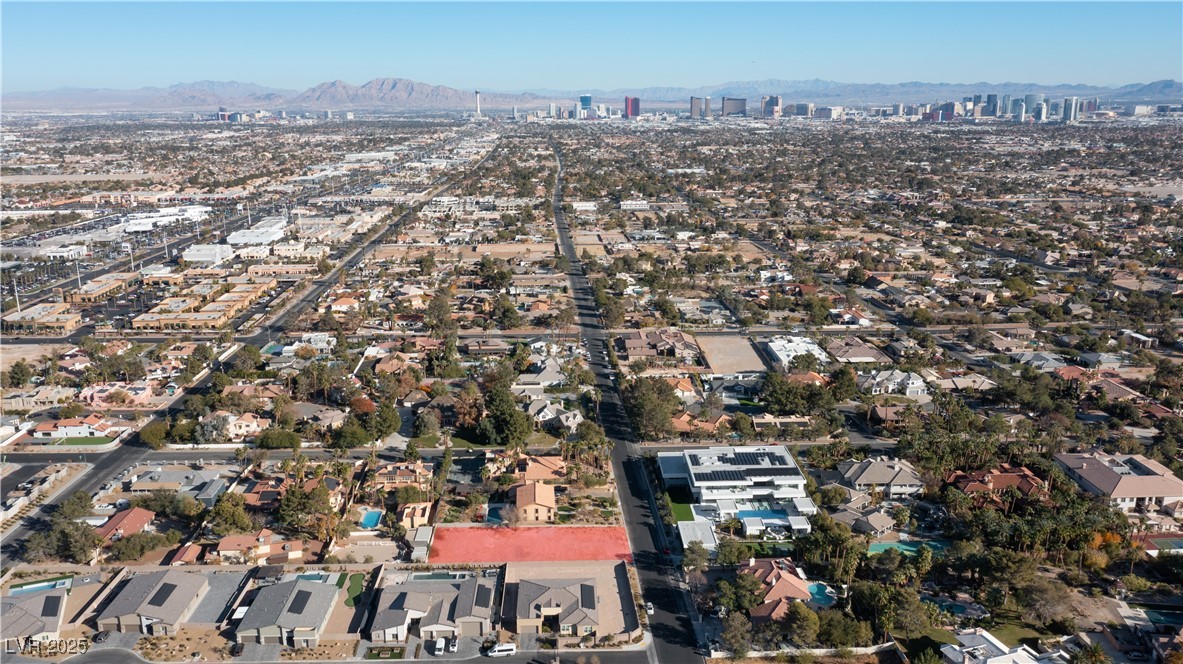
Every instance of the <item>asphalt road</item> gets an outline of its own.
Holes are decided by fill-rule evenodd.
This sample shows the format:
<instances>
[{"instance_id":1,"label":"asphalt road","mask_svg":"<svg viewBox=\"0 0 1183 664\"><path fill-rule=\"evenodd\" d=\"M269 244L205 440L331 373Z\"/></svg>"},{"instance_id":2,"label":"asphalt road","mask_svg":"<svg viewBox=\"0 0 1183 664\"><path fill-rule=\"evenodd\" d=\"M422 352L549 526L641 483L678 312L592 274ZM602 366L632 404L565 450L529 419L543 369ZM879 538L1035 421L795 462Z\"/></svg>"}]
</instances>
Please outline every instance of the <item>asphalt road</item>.
<instances>
[{"instance_id":1,"label":"asphalt road","mask_svg":"<svg viewBox=\"0 0 1183 664\"><path fill-rule=\"evenodd\" d=\"M425 657L422 661L454 662L459 661L492 661L512 664L574 664L578 658L590 659L593 654L604 664L644 664L648 661L644 651L614 651L590 650L577 653L570 652L557 654L543 653L521 653L516 656L493 660L487 660L482 657L472 658L465 660L452 660L443 658ZM129 650L118 648L106 648L87 652L64 660L72 664L123 664L145 662L142 658ZM255 660L235 659L234 661L253 664L288 664L291 660L285 660L278 662L259 662ZM13 662L38 662L43 660L25 657L13 657ZM661 664L681 664L681 660L672 660Z\"/></svg>"},{"instance_id":2,"label":"asphalt road","mask_svg":"<svg viewBox=\"0 0 1183 664\"><path fill-rule=\"evenodd\" d=\"M656 613L649 618L657 663L686 663L703 661L702 656L695 652L697 643L689 618L682 591L674 586L667 570L665 551L670 550L657 512L652 487L618 390L611 374L614 370L607 357L608 332L602 326L593 297L593 292L571 238L562 208L562 156L556 148L556 159L559 165L554 194L553 207L561 251L571 263L569 278L576 307L581 335L587 342L590 357L589 364L601 394L599 418L607 436L613 443L612 464L617 481L623 516L645 600L653 602Z\"/></svg>"}]
</instances>

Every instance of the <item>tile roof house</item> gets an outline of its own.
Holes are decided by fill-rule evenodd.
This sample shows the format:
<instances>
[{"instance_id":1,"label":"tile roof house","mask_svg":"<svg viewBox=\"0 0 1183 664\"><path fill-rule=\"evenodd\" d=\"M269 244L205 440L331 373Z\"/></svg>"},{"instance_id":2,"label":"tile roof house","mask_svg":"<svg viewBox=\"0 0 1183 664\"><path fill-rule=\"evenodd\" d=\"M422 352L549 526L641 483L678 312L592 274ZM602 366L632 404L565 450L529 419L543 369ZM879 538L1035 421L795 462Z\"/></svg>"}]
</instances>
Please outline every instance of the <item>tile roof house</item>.
<instances>
[{"instance_id":1,"label":"tile roof house","mask_svg":"<svg viewBox=\"0 0 1183 664\"><path fill-rule=\"evenodd\" d=\"M104 544L109 544L123 538L146 530L155 518L155 512L137 507L133 507L117 513L101 526L96 529L99 537L103 540Z\"/></svg>"},{"instance_id":2,"label":"tile roof house","mask_svg":"<svg viewBox=\"0 0 1183 664\"><path fill-rule=\"evenodd\" d=\"M97 413L91 413L85 417L59 420L39 423L32 429L31 434L34 439L46 438L59 439L65 438L86 437L106 438L113 437L125 430L125 427L116 427Z\"/></svg>"},{"instance_id":3,"label":"tile roof house","mask_svg":"<svg viewBox=\"0 0 1183 664\"><path fill-rule=\"evenodd\" d=\"M264 562L275 564L302 560L304 553L304 547L302 541L289 541L265 528L256 533L224 536L207 554L207 560L213 560L226 564L260 564Z\"/></svg>"},{"instance_id":4,"label":"tile roof house","mask_svg":"<svg viewBox=\"0 0 1183 664\"><path fill-rule=\"evenodd\" d=\"M840 340L835 340L826 346L826 350L837 362L845 364L886 364L891 362L890 357L877 348L858 339L848 337Z\"/></svg>"},{"instance_id":5,"label":"tile roof house","mask_svg":"<svg viewBox=\"0 0 1183 664\"><path fill-rule=\"evenodd\" d=\"M434 464L417 460L413 462L386 463L376 469L373 481L374 489L380 488L389 493L403 486L414 486L425 492L430 489L434 473Z\"/></svg>"},{"instance_id":6,"label":"tile roof house","mask_svg":"<svg viewBox=\"0 0 1183 664\"><path fill-rule=\"evenodd\" d=\"M844 483L859 491L881 493L888 498L896 498L918 494L923 490L923 480L912 464L904 460L897 460L881 457L865 459L860 461L851 460L838 464L838 470L842 475Z\"/></svg>"},{"instance_id":7,"label":"tile roof house","mask_svg":"<svg viewBox=\"0 0 1183 664\"><path fill-rule=\"evenodd\" d=\"M780 559L750 559L747 565L739 568L738 573L751 575L759 579L763 587L760 604L750 612L753 625L757 625L780 620L786 615L788 608L793 602L810 600L812 596L809 589L809 585L804 576L788 558Z\"/></svg>"},{"instance_id":8,"label":"tile roof house","mask_svg":"<svg viewBox=\"0 0 1183 664\"><path fill-rule=\"evenodd\" d=\"M693 337L675 328L664 328L652 330L633 330L618 338L622 349L622 360L626 362L643 357L672 357L687 362L694 362L700 355L700 349Z\"/></svg>"},{"instance_id":9,"label":"tile roof house","mask_svg":"<svg viewBox=\"0 0 1183 664\"><path fill-rule=\"evenodd\" d=\"M550 522L554 520L557 507L554 486L538 482L523 482L510 487L511 501L518 519L523 522Z\"/></svg>"},{"instance_id":10,"label":"tile roof house","mask_svg":"<svg viewBox=\"0 0 1183 664\"><path fill-rule=\"evenodd\" d=\"M966 494L985 494L994 500L998 499L1008 490L1013 488L1024 496L1047 496L1047 483L1025 467L1003 464L998 468L967 473L960 470L949 475L946 482Z\"/></svg>"},{"instance_id":11,"label":"tile roof house","mask_svg":"<svg viewBox=\"0 0 1183 664\"><path fill-rule=\"evenodd\" d=\"M97 628L103 630L160 635L175 634L177 629L187 620L201 600L210 585L203 574L172 570L130 577L96 618Z\"/></svg>"},{"instance_id":12,"label":"tile roof house","mask_svg":"<svg viewBox=\"0 0 1183 664\"><path fill-rule=\"evenodd\" d=\"M1183 480L1175 476L1170 469L1158 462L1139 455L1114 455L1097 452L1079 454L1065 453L1055 455L1055 460L1077 484L1090 493L1108 497L1112 506L1126 513L1137 510L1157 510L1170 507L1183 500Z\"/></svg>"},{"instance_id":13,"label":"tile roof house","mask_svg":"<svg viewBox=\"0 0 1183 664\"><path fill-rule=\"evenodd\" d=\"M449 580L426 580L409 577L403 581L386 585L376 595L369 629L370 639L378 643L397 643L406 641L417 623L418 636L424 640L448 637L481 637L492 633L494 613L493 603L496 592L495 579L480 577L471 572L458 572Z\"/></svg>"},{"instance_id":14,"label":"tile roof house","mask_svg":"<svg viewBox=\"0 0 1183 664\"><path fill-rule=\"evenodd\" d=\"M338 590L334 584L300 579L261 587L235 630L234 637L237 643L276 644L298 647L315 648L318 644L337 600Z\"/></svg>"}]
</instances>

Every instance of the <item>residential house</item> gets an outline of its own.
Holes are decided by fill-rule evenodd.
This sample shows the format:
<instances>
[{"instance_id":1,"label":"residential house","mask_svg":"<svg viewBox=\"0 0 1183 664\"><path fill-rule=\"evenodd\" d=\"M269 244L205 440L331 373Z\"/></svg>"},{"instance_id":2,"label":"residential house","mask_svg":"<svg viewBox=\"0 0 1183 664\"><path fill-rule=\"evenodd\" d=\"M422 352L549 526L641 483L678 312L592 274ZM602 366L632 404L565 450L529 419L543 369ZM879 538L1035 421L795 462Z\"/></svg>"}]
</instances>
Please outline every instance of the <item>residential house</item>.
<instances>
[{"instance_id":1,"label":"residential house","mask_svg":"<svg viewBox=\"0 0 1183 664\"><path fill-rule=\"evenodd\" d=\"M237 643L275 644L307 648L316 648L337 602L338 590L334 584L298 579L258 588L254 599L235 629L234 638Z\"/></svg>"},{"instance_id":2,"label":"residential house","mask_svg":"<svg viewBox=\"0 0 1183 664\"><path fill-rule=\"evenodd\" d=\"M750 611L750 616L754 626L782 620L787 614L789 606L794 602L811 600L812 596L804 574L787 558L779 559L750 559L747 565L739 568L737 573L752 575L760 581L762 588L760 595L761 603Z\"/></svg>"},{"instance_id":3,"label":"residential house","mask_svg":"<svg viewBox=\"0 0 1183 664\"><path fill-rule=\"evenodd\" d=\"M851 460L840 463L838 469L842 476L844 484L862 492L882 494L886 499L895 499L919 494L923 489L923 480L912 464L905 460L880 457L866 459L859 461Z\"/></svg>"},{"instance_id":4,"label":"residential house","mask_svg":"<svg viewBox=\"0 0 1183 664\"><path fill-rule=\"evenodd\" d=\"M850 337L830 342L826 347L826 351L838 362L844 364L888 364L892 361L883 351L859 339Z\"/></svg>"},{"instance_id":5,"label":"residential house","mask_svg":"<svg viewBox=\"0 0 1183 664\"><path fill-rule=\"evenodd\" d=\"M301 561L304 555L304 544L300 541L289 541L265 528L253 534L231 535L223 537L207 554L208 559L224 564L280 564Z\"/></svg>"},{"instance_id":6,"label":"residential house","mask_svg":"<svg viewBox=\"0 0 1183 664\"><path fill-rule=\"evenodd\" d=\"M68 597L69 588L62 587L39 591L0 597L0 636L7 644L27 639L34 641L55 640L59 639Z\"/></svg>"},{"instance_id":7,"label":"residential house","mask_svg":"<svg viewBox=\"0 0 1183 664\"><path fill-rule=\"evenodd\" d=\"M156 515L153 511L137 507L132 508L118 512L109 519L101 526L97 528L97 533L105 545L110 544L120 539L148 530Z\"/></svg>"},{"instance_id":8,"label":"residential house","mask_svg":"<svg viewBox=\"0 0 1183 664\"><path fill-rule=\"evenodd\" d=\"M416 528L429 525L431 520L432 503L428 502L410 502L399 506L397 514L398 522L405 530L409 531Z\"/></svg>"},{"instance_id":9,"label":"residential house","mask_svg":"<svg viewBox=\"0 0 1183 664\"><path fill-rule=\"evenodd\" d=\"M208 580L204 575L176 570L166 570L128 578L95 619L97 629L106 631L155 635L174 635L188 619L202 599L209 587Z\"/></svg>"},{"instance_id":10,"label":"residential house","mask_svg":"<svg viewBox=\"0 0 1183 664\"><path fill-rule=\"evenodd\" d=\"M554 486L540 482L521 482L510 487L510 496L517 519L521 522L553 522L557 507Z\"/></svg>"},{"instance_id":11,"label":"residential house","mask_svg":"<svg viewBox=\"0 0 1183 664\"><path fill-rule=\"evenodd\" d=\"M1176 503L1183 501L1183 481L1164 465L1141 455L1109 454L1098 452L1083 453L1063 453L1055 455L1055 460L1080 487L1092 494L1108 497L1112 506L1128 514L1132 511L1170 509Z\"/></svg>"},{"instance_id":12,"label":"residential house","mask_svg":"<svg viewBox=\"0 0 1183 664\"><path fill-rule=\"evenodd\" d=\"M957 471L946 477L946 483L971 496L983 496L995 502L999 502L1007 492L1013 489L1021 496L1042 498L1048 495L1047 483L1026 467L1003 464L998 468L971 472Z\"/></svg>"},{"instance_id":13,"label":"residential house","mask_svg":"<svg viewBox=\"0 0 1183 664\"><path fill-rule=\"evenodd\" d=\"M439 638L488 636L493 632L493 601L496 594L496 579L470 572L456 572L448 579L423 579L409 574L381 588L376 594L369 630L370 640L376 643L403 643L413 635L425 641ZM418 633L411 634L417 628Z\"/></svg>"},{"instance_id":14,"label":"residential house","mask_svg":"<svg viewBox=\"0 0 1183 664\"><path fill-rule=\"evenodd\" d=\"M928 394L927 386L923 378L917 373L891 369L872 373L859 375L857 382L860 389L873 395L888 394L899 394L910 397L922 397Z\"/></svg>"},{"instance_id":15,"label":"residential house","mask_svg":"<svg viewBox=\"0 0 1183 664\"><path fill-rule=\"evenodd\" d=\"M405 486L413 486L424 492L430 491L434 474L434 464L417 460L383 464L375 470L373 485L374 489L381 489L390 494Z\"/></svg>"},{"instance_id":16,"label":"residential house","mask_svg":"<svg viewBox=\"0 0 1183 664\"><path fill-rule=\"evenodd\" d=\"M1041 654L1023 644L1012 647L1006 645L989 632L980 627L965 630L954 634L958 643L941 645L942 661L947 664L1066 664L1069 658L1064 653L1057 651Z\"/></svg>"},{"instance_id":17,"label":"residential house","mask_svg":"<svg viewBox=\"0 0 1183 664\"><path fill-rule=\"evenodd\" d=\"M700 356L701 350L693 337L675 328L664 328L659 329L631 331L617 338L622 361L627 362L646 357L659 357L674 358L684 363L694 363Z\"/></svg>"}]
</instances>

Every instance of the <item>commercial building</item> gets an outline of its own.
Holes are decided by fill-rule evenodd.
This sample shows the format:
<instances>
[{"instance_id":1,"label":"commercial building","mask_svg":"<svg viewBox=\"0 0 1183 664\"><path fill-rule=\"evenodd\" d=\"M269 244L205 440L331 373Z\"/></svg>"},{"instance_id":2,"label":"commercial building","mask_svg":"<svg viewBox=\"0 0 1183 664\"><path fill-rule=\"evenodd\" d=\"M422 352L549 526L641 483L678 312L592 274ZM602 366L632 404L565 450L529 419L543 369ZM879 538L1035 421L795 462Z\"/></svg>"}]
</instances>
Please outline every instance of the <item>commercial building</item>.
<instances>
[{"instance_id":1,"label":"commercial building","mask_svg":"<svg viewBox=\"0 0 1183 664\"><path fill-rule=\"evenodd\" d=\"M585 113L589 113L592 109L592 95L581 95L579 98L579 109Z\"/></svg>"},{"instance_id":2,"label":"commercial building","mask_svg":"<svg viewBox=\"0 0 1183 664\"><path fill-rule=\"evenodd\" d=\"M627 119L635 118L640 115L640 102L639 98L626 96L624 102L624 110L623 117Z\"/></svg>"},{"instance_id":3,"label":"commercial building","mask_svg":"<svg viewBox=\"0 0 1183 664\"><path fill-rule=\"evenodd\" d=\"M209 586L205 575L173 570L130 577L97 617L96 623L99 630L148 634L153 635L172 635L186 621L200 602Z\"/></svg>"},{"instance_id":4,"label":"commercial building","mask_svg":"<svg viewBox=\"0 0 1183 664\"><path fill-rule=\"evenodd\" d=\"M766 96L762 98L761 105L761 116L767 118L780 118L782 111L782 101L780 96Z\"/></svg>"},{"instance_id":5,"label":"commercial building","mask_svg":"<svg viewBox=\"0 0 1183 664\"><path fill-rule=\"evenodd\" d=\"M1079 121L1079 109L1080 103L1078 97L1069 97L1064 99L1062 110L1062 119L1064 123L1074 123Z\"/></svg>"},{"instance_id":6,"label":"commercial building","mask_svg":"<svg viewBox=\"0 0 1183 664\"><path fill-rule=\"evenodd\" d=\"M690 117L696 119L703 118L703 99L699 97L690 97Z\"/></svg>"},{"instance_id":7,"label":"commercial building","mask_svg":"<svg viewBox=\"0 0 1183 664\"><path fill-rule=\"evenodd\" d=\"M248 229L231 233L226 239L227 243L234 246L243 245L269 245L284 238L287 228L287 218L282 216L274 216L265 218Z\"/></svg>"},{"instance_id":8,"label":"commercial building","mask_svg":"<svg viewBox=\"0 0 1183 664\"><path fill-rule=\"evenodd\" d=\"M449 572L450 578L440 579L438 574L399 571L390 573L383 588L376 595L369 631L371 640L377 643L401 643L414 635L426 640L448 637L482 637L492 633L494 613L493 603L496 592L496 575L490 577L470 571Z\"/></svg>"},{"instance_id":9,"label":"commercial building","mask_svg":"<svg viewBox=\"0 0 1183 664\"><path fill-rule=\"evenodd\" d=\"M722 117L746 117L747 113L746 106L747 100L743 99L723 97L721 104L721 113Z\"/></svg>"},{"instance_id":10,"label":"commercial building","mask_svg":"<svg viewBox=\"0 0 1183 664\"><path fill-rule=\"evenodd\" d=\"M231 258L234 254L234 248L228 245L200 244L189 245L182 254L182 259L187 263L208 266L217 265Z\"/></svg>"},{"instance_id":11,"label":"commercial building","mask_svg":"<svg viewBox=\"0 0 1183 664\"><path fill-rule=\"evenodd\" d=\"M260 588L236 629L234 635L237 643L276 644L298 647L314 648L318 645L337 599L338 590L334 584L298 579Z\"/></svg>"}]
</instances>

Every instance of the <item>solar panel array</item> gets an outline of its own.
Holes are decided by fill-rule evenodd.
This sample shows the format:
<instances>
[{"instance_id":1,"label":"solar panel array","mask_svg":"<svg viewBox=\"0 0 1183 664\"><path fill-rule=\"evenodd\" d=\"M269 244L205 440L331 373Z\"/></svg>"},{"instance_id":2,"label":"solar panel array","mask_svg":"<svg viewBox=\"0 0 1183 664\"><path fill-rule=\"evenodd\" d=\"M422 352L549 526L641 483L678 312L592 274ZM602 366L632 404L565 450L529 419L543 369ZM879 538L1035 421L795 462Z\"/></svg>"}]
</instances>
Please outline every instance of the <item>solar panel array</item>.
<instances>
[{"instance_id":1,"label":"solar panel array","mask_svg":"<svg viewBox=\"0 0 1183 664\"><path fill-rule=\"evenodd\" d=\"M176 584L168 583L161 584L161 586L149 601L147 605L155 607L161 607L166 603L172 594L177 588Z\"/></svg>"},{"instance_id":2,"label":"solar panel array","mask_svg":"<svg viewBox=\"0 0 1183 664\"><path fill-rule=\"evenodd\" d=\"M292 602L288 610L289 613L301 615L307 606L308 602L311 598L311 592L304 590L300 590L296 592Z\"/></svg>"},{"instance_id":3,"label":"solar panel array","mask_svg":"<svg viewBox=\"0 0 1183 664\"><path fill-rule=\"evenodd\" d=\"M581 605L586 609L594 610L596 607L596 599L595 586L591 584L581 584L580 587L581 601Z\"/></svg>"},{"instance_id":4,"label":"solar panel array","mask_svg":"<svg viewBox=\"0 0 1183 664\"><path fill-rule=\"evenodd\" d=\"M62 597L59 595L49 595L44 598L44 600L41 612L41 617L50 617L55 616L59 613Z\"/></svg>"}]
</instances>

